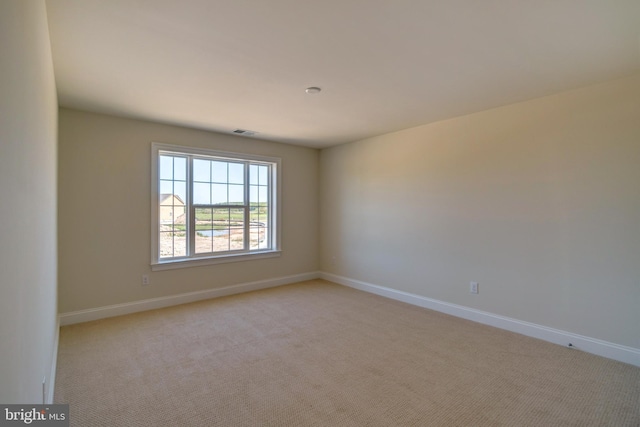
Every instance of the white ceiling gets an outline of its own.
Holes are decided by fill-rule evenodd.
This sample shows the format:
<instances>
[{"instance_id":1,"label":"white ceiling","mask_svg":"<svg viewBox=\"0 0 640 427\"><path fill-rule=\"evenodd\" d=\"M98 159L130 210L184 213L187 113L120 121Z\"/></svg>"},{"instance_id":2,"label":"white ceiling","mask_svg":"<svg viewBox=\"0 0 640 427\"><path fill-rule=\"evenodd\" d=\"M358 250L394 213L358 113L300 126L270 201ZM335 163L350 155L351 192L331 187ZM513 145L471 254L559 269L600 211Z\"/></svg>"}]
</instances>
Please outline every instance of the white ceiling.
<instances>
[{"instance_id":1,"label":"white ceiling","mask_svg":"<svg viewBox=\"0 0 640 427\"><path fill-rule=\"evenodd\" d=\"M640 0L128 0L47 0L56 81L62 106L226 132L239 128L258 132L254 137L314 147L325 147L575 88L640 72ZM311 85L323 88L321 94L307 95L304 90Z\"/></svg>"}]
</instances>

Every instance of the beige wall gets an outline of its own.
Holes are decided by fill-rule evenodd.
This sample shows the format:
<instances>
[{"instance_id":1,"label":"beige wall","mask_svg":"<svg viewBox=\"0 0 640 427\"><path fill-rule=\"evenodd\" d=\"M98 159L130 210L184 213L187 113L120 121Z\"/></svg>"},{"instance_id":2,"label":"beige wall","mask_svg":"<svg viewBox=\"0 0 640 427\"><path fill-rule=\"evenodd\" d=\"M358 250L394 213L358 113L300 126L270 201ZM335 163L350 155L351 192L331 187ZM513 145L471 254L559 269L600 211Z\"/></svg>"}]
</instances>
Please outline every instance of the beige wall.
<instances>
[{"instance_id":1,"label":"beige wall","mask_svg":"<svg viewBox=\"0 0 640 427\"><path fill-rule=\"evenodd\" d=\"M323 150L321 154L321 270L334 274L612 342L640 349L640 138L640 74L633 77L457 118ZM471 295L468 291L470 281L480 282L480 295Z\"/></svg>"},{"instance_id":2,"label":"beige wall","mask_svg":"<svg viewBox=\"0 0 640 427\"><path fill-rule=\"evenodd\" d=\"M196 291L316 271L318 267L318 150L141 121L65 109L61 109L59 125L59 288L61 313ZM151 142L158 142L277 157L282 158L282 257L275 258L152 272L150 268L150 184ZM151 285L143 287L140 282L142 274L149 274Z\"/></svg>"},{"instance_id":3,"label":"beige wall","mask_svg":"<svg viewBox=\"0 0 640 427\"><path fill-rule=\"evenodd\" d=\"M0 314L0 403L42 403L42 378L49 384L56 330L56 161L57 103L45 5L43 0L5 0L0 3L0 184Z\"/></svg>"}]
</instances>

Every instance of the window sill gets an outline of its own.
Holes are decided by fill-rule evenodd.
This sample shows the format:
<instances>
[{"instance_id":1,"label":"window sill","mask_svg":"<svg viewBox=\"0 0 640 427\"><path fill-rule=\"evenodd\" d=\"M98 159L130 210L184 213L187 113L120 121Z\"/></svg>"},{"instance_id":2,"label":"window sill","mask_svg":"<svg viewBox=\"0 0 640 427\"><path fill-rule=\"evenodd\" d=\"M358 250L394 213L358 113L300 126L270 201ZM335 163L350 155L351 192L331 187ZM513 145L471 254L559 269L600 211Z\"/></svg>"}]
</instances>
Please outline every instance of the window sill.
<instances>
[{"instance_id":1,"label":"window sill","mask_svg":"<svg viewBox=\"0 0 640 427\"><path fill-rule=\"evenodd\" d=\"M220 255L211 257L193 258L176 260L162 261L151 264L151 271L157 271L194 267L212 265L225 263L246 261L278 257L282 254L280 250L272 250L270 251L238 254Z\"/></svg>"}]
</instances>

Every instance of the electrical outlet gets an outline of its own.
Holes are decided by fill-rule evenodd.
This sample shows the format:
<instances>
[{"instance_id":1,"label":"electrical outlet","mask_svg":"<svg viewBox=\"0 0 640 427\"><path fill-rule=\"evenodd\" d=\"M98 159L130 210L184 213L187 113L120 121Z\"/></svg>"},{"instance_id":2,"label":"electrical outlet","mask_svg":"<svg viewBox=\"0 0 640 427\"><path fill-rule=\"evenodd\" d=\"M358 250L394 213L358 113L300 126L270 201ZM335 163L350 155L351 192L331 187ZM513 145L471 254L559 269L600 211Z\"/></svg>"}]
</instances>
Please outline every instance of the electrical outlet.
<instances>
[{"instance_id":1,"label":"electrical outlet","mask_svg":"<svg viewBox=\"0 0 640 427\"><path fill-rule=\"evenodd\" d=\"M478 282L470 282L469 292L473 294L478 294L479 292L479 286Z\"/></svg>"},{"instance_id":2,"label":"electrical outlet","mask_svg":"<svg viewBox=\"0 0 640 427\"><path fill-rule=\"evenodd\" d=\"M142 285L148 285L150 284L150 280L148 275L147 274L143 274L145 275L142 275Z\"/></svg>"}]
</instances>

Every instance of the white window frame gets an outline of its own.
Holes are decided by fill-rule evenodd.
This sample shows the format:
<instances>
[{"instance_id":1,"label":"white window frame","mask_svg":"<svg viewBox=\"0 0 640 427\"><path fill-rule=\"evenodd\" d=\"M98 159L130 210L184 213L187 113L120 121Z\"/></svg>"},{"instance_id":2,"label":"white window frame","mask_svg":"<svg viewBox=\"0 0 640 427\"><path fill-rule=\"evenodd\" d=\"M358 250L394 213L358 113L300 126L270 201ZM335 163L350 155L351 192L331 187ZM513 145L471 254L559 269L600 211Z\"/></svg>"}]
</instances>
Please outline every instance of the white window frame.
<instances>
[{"instance_id":1,"label":"white window frame","mask_svg":"<svg viewBox=\"0 0 640 427\"><path fill-rule=\"evenodd\" d=\"M279 206L281 197L281 159L250 154L227 152L200 148L153 142L151 152L151 267L152 271L216 264L275 257L280 256L281 252L280 242L281 218ZM216 158L225 161L253 161L271 163L272 171L270 178L270 226L271 248L266 249L237 252L224 252L213 254L199 255L193 254L178 258L160 258L159 238L160 234L159 183L159 169L160 155L164 152L187 156L202 156ZM187 175L187 199L185 203L186 212L192 217L193 205L190 187L193 183L191 172ZM188 252L193 252L193 244L187 237L188 247ZM249 186L248 181L244 185ZM187 222L193 222L192 218ZM186 231L189 235L189 227Z\"/></svg>"}]
</instances>

